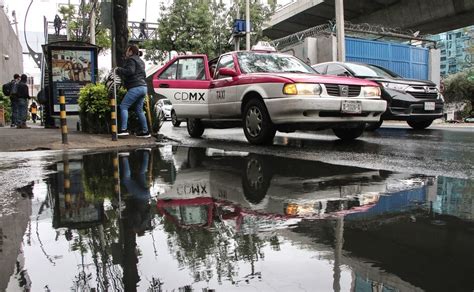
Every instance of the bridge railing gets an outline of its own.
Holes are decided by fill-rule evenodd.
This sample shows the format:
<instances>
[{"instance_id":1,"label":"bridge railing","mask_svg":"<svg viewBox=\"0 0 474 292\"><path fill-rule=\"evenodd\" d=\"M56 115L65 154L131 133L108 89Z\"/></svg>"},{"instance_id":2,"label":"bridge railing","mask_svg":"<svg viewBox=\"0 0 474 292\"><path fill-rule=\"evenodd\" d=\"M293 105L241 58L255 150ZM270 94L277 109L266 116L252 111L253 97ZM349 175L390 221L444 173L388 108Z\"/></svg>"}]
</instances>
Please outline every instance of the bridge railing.
<instances>
[{"instance_id":1,"label":"bridge railing","mask_svg":"<svg viewBox=\"0 0 474 292\"><path fill-rule=\"evenodd\" d=\"M130 42L131 41L144 41L150 39L156 39L157 37L157 33L158 23L145 22L129 21Z\"/></svg>"}]
</instances>

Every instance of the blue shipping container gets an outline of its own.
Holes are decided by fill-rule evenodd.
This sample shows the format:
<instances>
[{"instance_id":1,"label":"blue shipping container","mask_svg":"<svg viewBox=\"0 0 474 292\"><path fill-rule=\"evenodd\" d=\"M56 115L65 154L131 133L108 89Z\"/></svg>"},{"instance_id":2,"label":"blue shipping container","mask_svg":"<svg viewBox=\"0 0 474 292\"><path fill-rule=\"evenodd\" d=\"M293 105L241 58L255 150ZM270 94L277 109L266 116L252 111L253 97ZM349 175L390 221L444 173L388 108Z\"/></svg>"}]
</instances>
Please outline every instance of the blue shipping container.
<instances>
[{"instance_id":1,"label":"blue shipping container","mask_svg":"<svg viewBox=\"0 0 474 292\"><path fill-rule=\"evenodd\" d=\"M428 80L429 53L429 49L411 46L402 44L386 42L365 40L353 38L346 38L346 61L360 62L377 65L384 67L406 78L421 79Z\"/></svg>"}]
</instances>

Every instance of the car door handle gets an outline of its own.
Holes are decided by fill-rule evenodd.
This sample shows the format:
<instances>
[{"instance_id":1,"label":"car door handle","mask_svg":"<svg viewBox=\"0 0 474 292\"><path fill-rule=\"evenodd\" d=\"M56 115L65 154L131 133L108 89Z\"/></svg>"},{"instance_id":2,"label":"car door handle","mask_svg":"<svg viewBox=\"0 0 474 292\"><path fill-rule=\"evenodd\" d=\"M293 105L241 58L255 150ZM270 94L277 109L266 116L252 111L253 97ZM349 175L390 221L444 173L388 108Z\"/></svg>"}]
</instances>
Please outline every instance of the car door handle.
<instances>
[{"instance_id":1,"label":"car door handle","mask_svg":"<svg viewBox=\"0 0 474 292\"><path fill-rule=\"evenodd\" d=\"M169 84L161 84L160 83L159 88L169 88L170 87Z\"/></svg>"}]
</instances>

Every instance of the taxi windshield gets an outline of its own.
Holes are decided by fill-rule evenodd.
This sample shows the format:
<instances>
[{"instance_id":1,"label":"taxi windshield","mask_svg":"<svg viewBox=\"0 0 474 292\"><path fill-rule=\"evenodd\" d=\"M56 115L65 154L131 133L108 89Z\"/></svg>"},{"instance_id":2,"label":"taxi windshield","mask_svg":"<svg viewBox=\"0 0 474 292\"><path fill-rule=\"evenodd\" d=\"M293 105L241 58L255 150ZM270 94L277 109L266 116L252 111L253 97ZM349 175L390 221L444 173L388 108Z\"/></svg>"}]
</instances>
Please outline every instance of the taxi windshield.
<instances>
[{"instance_id":1,"label":"taxi windshield","mask_svg":"<svg viewBox=\"0 0 474 292\"><path fill-rule=\"evenodd\" d=\"M293 56L273 53L240 52L237 55L241 73L285 73L317 73L312 68Z\"/></svg>"}]
</instances>

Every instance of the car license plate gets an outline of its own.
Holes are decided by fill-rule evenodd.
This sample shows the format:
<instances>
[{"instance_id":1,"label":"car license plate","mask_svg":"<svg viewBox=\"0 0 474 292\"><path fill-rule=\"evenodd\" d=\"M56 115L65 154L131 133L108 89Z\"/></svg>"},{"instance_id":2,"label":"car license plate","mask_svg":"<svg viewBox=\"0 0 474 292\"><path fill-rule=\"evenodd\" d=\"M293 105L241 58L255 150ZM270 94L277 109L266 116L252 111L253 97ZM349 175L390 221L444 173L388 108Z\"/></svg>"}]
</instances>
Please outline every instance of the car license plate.
<instances>
[{"instance_id":1,"label":"car license plate","mask_svg":"<svg viewBox=\"0 0 474 292\"><path fill-rule=\"evenodd\" d=\"M342 100L341 112L344 113L358 114L362 112L362 106L360 101L352 101L344 100L343 102Z\"/></svg>"},{"instance_id":2,"label":"car license plate","mask_svg":"<svg viewBox=\"0 0 474 292\"><path fill-rule=\"evenodd\" d=\"M432 111L435 110L435 102L425 102L424 105L424 110L428 111Z\"/></svg>"}]
</instances>

